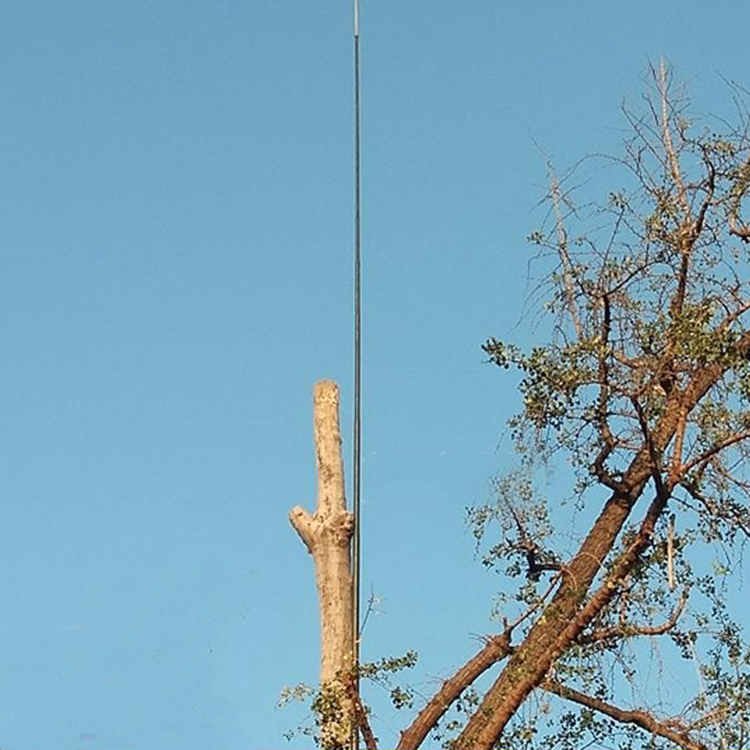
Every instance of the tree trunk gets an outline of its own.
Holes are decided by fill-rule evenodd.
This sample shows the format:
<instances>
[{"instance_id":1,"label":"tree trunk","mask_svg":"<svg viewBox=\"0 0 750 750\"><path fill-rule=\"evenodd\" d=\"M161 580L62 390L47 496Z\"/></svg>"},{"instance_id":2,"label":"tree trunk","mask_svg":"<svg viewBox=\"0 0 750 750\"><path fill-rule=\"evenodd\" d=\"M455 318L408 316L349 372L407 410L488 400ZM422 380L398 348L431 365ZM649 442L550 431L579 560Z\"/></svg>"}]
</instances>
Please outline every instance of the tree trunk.
<instances>
[{"instance_id":1,"label":"tree trunk","mask_svg":"<svg viewBox=\"0 0 750 750\"><path fill-rule=\"evenodd\" d=\"M351 542L353 531L353 515L346 510L345 489L339 422L339 390L334 381L317 382L314 389L314 428L318 475L318 504L313 515L297 505L289 513L290 521L313 557L320 608L321 642L320 694L315 706L321 733L322 746L327 750L338 750L349 746L353 729L353 707L350 688L353 669L353 591L351 567Z\"/></svg>"},{"instance_id":2,"label":"tree trunk","mask_svg":"<svg viewBox=\"0 0 750 750\"><path fill-rule=\"evenodd\" d=\"M661 467L655 466L648 447L644 445L623 476L621 491L615 491L607 502L576 555L566 567L564 582L525 639L516 649L513 656L486 694L481 704L457 740L456 747L462 750L490 750L529 693L541 684L555 660L574 639L572 623L605 559L612 550L632 508L639 498L651 475ZM651 437L654 451L661 452L666 449L676 432L681 415L689 413L727 369L717 362L698 371L681 396L673 398ZM741 339L738 345L744 351L750 344L750 333Z\"/></svg>"}]
</instances>

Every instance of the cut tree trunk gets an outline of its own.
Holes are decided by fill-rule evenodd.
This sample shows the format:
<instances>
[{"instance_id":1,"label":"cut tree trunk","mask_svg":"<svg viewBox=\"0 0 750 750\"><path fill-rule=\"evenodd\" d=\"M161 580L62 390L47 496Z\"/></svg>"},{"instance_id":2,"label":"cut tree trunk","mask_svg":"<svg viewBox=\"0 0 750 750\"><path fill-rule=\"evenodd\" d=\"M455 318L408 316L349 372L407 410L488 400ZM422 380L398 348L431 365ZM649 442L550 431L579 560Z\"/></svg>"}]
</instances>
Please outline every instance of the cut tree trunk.
<instances>
[{"instance_id":1,"label":"cut tree trunk","mask_svg":"<svg viewBox=\"0 0 750 750\"><path fill-rule=\"evenodd\" d=\"M318 475L318 505L313 515L297 505L289 512L290 521L313 557L320 608L321 638L320 696L316 702L317 719L320 727L322 746L327 750L338 750L349 746L353 729L353 706L351 695L353 668L353 593L351 563L351 544L354 520L352 514L346 510L345 489L339 421L339 389L333 381L322 380L316 383L314 390L314 429Z\"/></svg>"}]
</instances>

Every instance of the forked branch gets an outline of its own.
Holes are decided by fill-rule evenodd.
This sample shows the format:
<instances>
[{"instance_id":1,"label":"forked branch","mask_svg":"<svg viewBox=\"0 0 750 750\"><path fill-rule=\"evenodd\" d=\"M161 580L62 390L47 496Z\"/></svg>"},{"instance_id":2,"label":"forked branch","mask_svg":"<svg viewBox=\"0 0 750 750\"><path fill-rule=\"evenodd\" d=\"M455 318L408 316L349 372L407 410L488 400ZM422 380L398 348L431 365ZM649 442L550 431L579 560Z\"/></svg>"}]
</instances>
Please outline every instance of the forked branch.
<instances>
[{"instance_id":1,"label":"forked branch","mask_svg":"<svg viewBox=\"0 0 750 750\"><path fill-rule=\"evenodd\" d=\"M509 624L505 619L503 632L498 635L485 639L485 645L478 653L442 684L441 688L420 712L414 721L402 734L396 750L417 750L429 733L458 698L469 687L488 669L512 653L511 639L514 630L537 611L552 592L561 577L559 573L552 580L548 588L539 600Z\"/></svg>"}]
</instances>

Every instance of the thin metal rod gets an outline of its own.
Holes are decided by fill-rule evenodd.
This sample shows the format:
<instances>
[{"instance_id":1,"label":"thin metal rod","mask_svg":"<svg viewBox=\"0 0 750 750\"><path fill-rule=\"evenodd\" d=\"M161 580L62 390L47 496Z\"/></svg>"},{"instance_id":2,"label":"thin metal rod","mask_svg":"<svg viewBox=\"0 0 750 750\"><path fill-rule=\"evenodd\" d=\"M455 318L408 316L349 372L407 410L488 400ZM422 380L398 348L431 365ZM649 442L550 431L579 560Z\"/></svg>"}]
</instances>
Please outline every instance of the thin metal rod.
<instances>
[{"instance_id":1,"label":"thin metal rod","mask_svg":"<svg viewBox=\"0 0 750 750\"><path fill-rule=\"evenodd\" d=\"M361 522L360 498L361 494L361 382L362 359L361 268L362 233L361 228L361 182L360 159L360 63L359 40L359 1L354 0L354 395L353 444L353 515L354 519L352 580L353 584L353 656L355 668L358 669L360 652L360 600ZM359 750L359 732L356 727L352 739L352 748ZM357 675L356 682L357 694L359 691L359 679Z\"/></svg>"}]
</instances>

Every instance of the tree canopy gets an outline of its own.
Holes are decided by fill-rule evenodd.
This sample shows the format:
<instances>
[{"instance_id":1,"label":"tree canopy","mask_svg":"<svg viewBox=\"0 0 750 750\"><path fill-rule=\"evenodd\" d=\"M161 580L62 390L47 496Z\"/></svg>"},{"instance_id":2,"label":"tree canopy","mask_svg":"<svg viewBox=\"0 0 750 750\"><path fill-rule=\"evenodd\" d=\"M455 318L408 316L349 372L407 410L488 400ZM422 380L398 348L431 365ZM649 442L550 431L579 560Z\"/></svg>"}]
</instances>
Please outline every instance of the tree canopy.
<instances>
[{"instance_id":1,"label":"tree canopy","mask_svg":"<svg viewBox=\"0 0 750 750\"><path fill-rule=\"evenodd\" d=\"M536 332L547 340L526 350L498 337L483 346L491 364L519 371L521 407L508 426L518 458L514 469L497 479L494 502L470 510L468 519L484 566L501 572L498 610L501 627L486 638L481 649L419 707L401 687L394 690L394 701L415 706L416 715L402 733L398 750L415 750L432 736L455 750L616 748L622 750L750 748L750 651L737 620L739 603L726 593L731 575L741 573L741 556L750 531L750 363L750 257L750 207L750 115L742 88L727 83L734 108L734 119L696 115L663 64L653 69L640 107L622 107L628 128L621 155L589 157L561 176L550 168L547 223L530 235L536 284L531 295L543 317ZM412 662L409 658L362 666L360 677L378 678ZM361 711L365 744L376 748L375 734ZM577 188L574 180L593 164L596 178ZM603 199L578 198L608 181ZM478 688L477 680L490 669L498 672L487 688ZM537 481L552 470L555 482Z\"/></svg>"}]
</instances>

